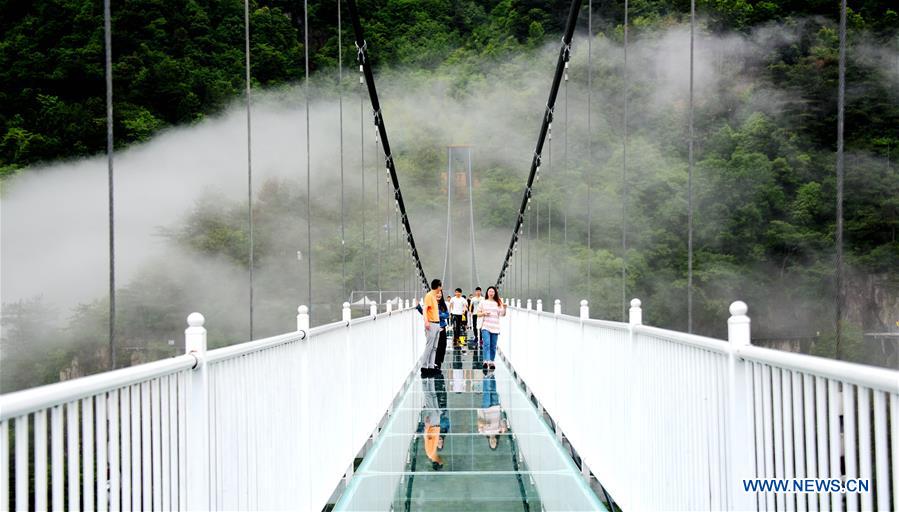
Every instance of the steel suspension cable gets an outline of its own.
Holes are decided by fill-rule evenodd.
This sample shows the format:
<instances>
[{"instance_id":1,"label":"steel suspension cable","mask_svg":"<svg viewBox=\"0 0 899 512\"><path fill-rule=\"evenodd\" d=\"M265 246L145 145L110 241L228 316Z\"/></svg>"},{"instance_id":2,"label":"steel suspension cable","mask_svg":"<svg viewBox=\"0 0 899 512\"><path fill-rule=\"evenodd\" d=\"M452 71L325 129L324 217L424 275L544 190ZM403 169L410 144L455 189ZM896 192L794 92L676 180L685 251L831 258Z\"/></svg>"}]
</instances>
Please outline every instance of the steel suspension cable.
<instances>
[{"instance_id":1,"label":"steel suspension cable","mask_svg":"<svg viewBox=\"0 0 899 512\"><path fill-rule=\"evenodd\" d=\"M366 196L365 193L365 160L364 156L365 152L364 105L364 97L360 93L360 145L361 167L361 203L360 207L361 215L361 235L362 279L362 286L363 290L367 290L366 267L367 269L366 258L367 247L366 240L366 227L367 213L365 207ZM359 80L360 86L364 84L363 76L360 74Z\"/></svg>"},{"instance_id":2,"label":"steel suspension cable","mask_svg":"<svg viewBox=\"0 0 899 512\"><path fill-rule=\"evenodd\" d=\"M470 146L468 149L468 184L469 206L470 231L471 237L471 253L472 275L472 291L480 282L479 274L477 269L475 228L474 219L473 204L472 163L472 150Z\"/></svg>"},{"instance_id":3,"label":"steel suspension cable","mask_svg":"<svg viewBox=\"0 0 899 512\"><path fill-rule=\"evenodd\" d=\"M691 0L690 27L690 53L689 76L689 133L688 156L689 160L688 173L688 272L687 295L688 317L688 333L693 333L693 190L692 185L694 161L694 40L695 18L695 0Z\"/></svg>"},{"instance_id":4,"label":"steel suspension cable","mask_svg":"<svg viewBox=\"0 0 899 512\"><path fill-rule=\"evenodd\" d=\"M447 212L444 261L444 266L441 278L446 283L448 265L450 264L450 242L452 230L452 219L451 215L452 207L452 148L448 146L447 149L448 160L447 175Z\"/></svg>"},{"instance_id":5,"label":"steel suspension cable","mask_svg":"<svg viewBox=\"0 0 899 512\"><path fill-rule=\"evenodd\" d=\"M627 321L627 254L628 221L627 217L628 189L628 179L627 172L628 168L627 157L629 130L628 116L629 112L629 81L628 68L629 2L625 0L624 7L624 39L623 44L624 60L623 64L624 86L623 138L622 179L622 253L621 286L621 298L622 304L621 309L622 321Z\"/></svg>"},{"instance_id":6,"label":"steel suspension cable","mask_svg":"<svg viewBox=\"0 0 899 512\"><path fill-rule=\"evenodd\" d=\"M531 247L533 244L533 240L531 236L532 217L532 213L530 207L528 207L527 234L527 294L526 298L531 298Z\"/></svg>"},{"instance_id":7,"label":"steel suspension cable","mask_svg":"<svg viewBox=\"0 0 899 512\"><path fill-rule=\"evenodd\" d=\"M376 172L375 184L376 190L376 202L374 212L374 216L376 220L376 247L377 264L376 269L377 275L376 284L379 292L383 290L381 276L382 265L381 242L382 235L384 231L384 226L377 223L381 222L380 199L380 180ZM380 157L379 144L379 140L376 132L375 139L375 161L377 162Z\"/></svg>"},{"instance_id":8,"label":"steel suspension cable","mask_svg":"<svg viewBox=\"0 0 899 512\"><path fill-rule=\"evenodd\" d=\"M535 206L536 212L535 235L535 264L534 271L535 279L534 281L535 295L540 293L540 257L540 203L539 200Z\"/></svg>"},{"instance_id":9,"label":"steel suspension cable","mask_svg":"<svg viewBox=\"0 0 899 512\"><path fill-rule=\"evenodd\" d=\"M249 0L244 0L245 28L245 80L247 137L247 179L249 250L249 340L254 339L254 267L255 263L254 248L253 188L252 171L252 133L251 110L251 74L250 51L250 31Z\"/></svg>"},{"instance_id":10,"label":"steel suspension cable","mask_svg":"<svg viewBox=\"0 0 899 512\"><path fill-rule=\"evenodd\" d=\"M342 293L345 297L347 293L346 256L345 214L344 164L343 133L343 105L342 98L343 76L342 53L342 17L341 0L337 0L338 42L338 98L339 120L339 172L340 184L339 188L341 213L340 218L341 226L340 230L341 242L341 261Z\"/></svg>"},{"instance_id":11,"label":"steel suspension cable","mask_svg":"<svg viewBox=\"0 0 899 512\"><path fill-rule=\"evenodd\" d=\"M111 370L116 367L115 333L116 308L115 277L114 181L114 144L113 121L113 94L111 30L111 11L110 0L104 0L105 77L106 97L107 158L108 198L108 251L109 273L109 306L108 335L110 366Z\"/></svg>"},{"instance_id":12,"label":"steel suspension cable","mask_svg":"<svg viewBox=\"0 0 899 512\"><path fill-rule=\"evenodd\" d=\"M562 171L563 177L563 186L567 177L568 165L568 120L569 116L568 111L568 85L567 74L564 83L564 94L563 98L564 112L564 117L563 126L564 130L563 149L563 158ZM567 251L568 233L567 225L568 215L568 211L567 207L563 209L563 245ZM565 274L563 265L563 282Z\"/></svg>"},{"instance_id":13,"label":"steel suspension cable","mask_svg":"<svg viewBox=\"0 0 899 512\"><path fill-rule=\"evenodd\" d=\"M553 268L552 261L553 252L552 237L552 201L550 196L547 200L547 243L548 247L547 256L548 264L546 265L547 283L547 299L552 301L552 272ZM552 133L551 128L548 134L549 139L548 144L548 175L552 176L553 167L552 166ZM567 76L567 70L565 74Z\"/></svg>"},{"instance_id":14,"label":"steel suspension cable","mask_svg":"<svg viewBox=\"0 0 899 512\"><path fill-rule=\"evenodd\" d=\"M847 4L846 0L840 0L838 79L838 105L837 128L836 197L836 231L835 235L836 253L835 285L836 296L835 315L836 325L835 358L839 359L841 355L842 329L842 316L844 296L843 284L844 280L843 241L843 220L844 142L845 75Z\"/></svg>"},{"instance_id":15,"label":"steel suspension cable","mask_svg":"<svg viewBox=\"0 0 899 512\"><path fill-rule=\"evenodd\" d=\"M588 161L587 168L593 165L592 140L592 41L593 37L592 22L592 0L588 2L588 63L587 76L588 80L587 121ZM587 215L586 240L588 255L586 268L587 272L587 300L592 303L592 192L591 181L588 176L585 180L586 184L586 211Z\"/></svg>"},{"instance_id":16,"label":"steel suspension cable","mask_svg":"<svg viewBox=\"0 0 899 512\"><path fill-rule=\"evenodd\" d=\"M531 166L515 226L497 281L498 285L503 282L513 251L518 239L520 226L524 220L525 209L530 201L535 177L539 170L542 152L548 129L548 125L552 122L553 110L561 81L565 63L570 57L571 42L582 0L573 0L570 7L569 13L550 92L532 160Z\"/></svg>"},{"instance_id":17,"label":"steel suspension cable","mask_svg":"<svg viewBox=\"0 0 899 512\"><path fill-rule=\"evenodd\" d=\"M308 0L304 0L304 28L305 78L304 82L305 96L306 147L306 210L307 232L307 303L309 306L311 320L313 313L312 276L312 241L311 218L312 214L311 201L311 160L309 94L309 77L310 73L309 52Z\"/></svg>"},{"instance_id":18,"label":"steel suspension cable","mask_svg":"<svg viewBox=\"0 0 899 512\"><path fill-rule=\"evenodd\" d=\"M428 288L428 282L422 266L411 228L396 170L394 160L391 152L385 124L383 118L372 71L370 61L367 57L367 48L355 0L346 0L353 25L357 49L357 57L363 72L374 114L375 123L378 129L385 153L385 162L391 178L395 192L395 199L399 210L406 234L407 242L412 252L411 256L416 265L419 279L424 290Z\"/></svg>"}]
</instances>

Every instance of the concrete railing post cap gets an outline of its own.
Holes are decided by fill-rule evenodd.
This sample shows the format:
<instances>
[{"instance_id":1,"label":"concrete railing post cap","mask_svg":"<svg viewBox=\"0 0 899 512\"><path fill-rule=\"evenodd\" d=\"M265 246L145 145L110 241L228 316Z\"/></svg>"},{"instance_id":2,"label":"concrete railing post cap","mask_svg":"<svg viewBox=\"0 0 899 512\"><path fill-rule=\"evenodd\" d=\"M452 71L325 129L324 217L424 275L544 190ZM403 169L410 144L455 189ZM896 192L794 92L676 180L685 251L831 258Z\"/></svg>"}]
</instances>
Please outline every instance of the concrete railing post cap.
<instances>
[{"instance_id":1,"label":"concrete railing post cap","mask_svg":"<svg viewBox=\"0 0 899 512\"><path fill-rule=\"evenodd\" d=\"M553 303L557 305L561 303L560 299L555 299Z\"/></svg>"},{"instance_id":2,"label":"concrete railing post cap","mask_svg":"<svg viewBox=\"0 0 899 512\"><path fill-rule=\"evenodd\" d=\"M744 316L748 311L748 307L746 303L742 301L735 301L730 305L729 310L732 316Z\"/></svg>"},{"instance_id":3,"label":"concrete railing post cap","mask_svg":"<svg viewBox=\"0 0 899 512\"><path fill-rule=\"evenodd\" d=\"M200 327L204 326L205 322L205 318L200 312L195 312L190 314L187 318L187 322L190 327Z\"/></svg>"},{"instance_id":4,"label":"concrete railing post cap","mask_svg":"<svg viewBox=\"0 0 899 512\"><path fill-rule=\"evenodd\" d=\"M308 312L309 311L307 306L305 305L300 305L297 310L299 314L307 314Z\"/></svg>"},{"instance_id":5,"label":"concrete railing post cap","mask_svg":"<svg viewBox=\"0 0 899 512\"><path fill-rule=\"evenodd\" d=\"M348 302L344 302L342 305L343 308L348 308L350 307L350 303Z\"/></svg>"},{"instance_id":6,"label":"concrete railing post cap","mask_svg":"<svg viewBox=\"0 0 899 512\"><path fill-rule=\"evenodd\" d=\"M580 305L582 306L586 306L588 305L588 301L585 299L584 299L580 301Z\"/></svg>"},{"instance_id":7,"label":"concrete railing post cap","mask_svg":"<svg viewBox=\"0 0 899 512\"><path fill-rule=\"evenodd\" d=\"M640 299L636 298L635 298L630 301L631 308L632 307L639 307L641 306L641 302Z\"/></svg>"}]
</instances>

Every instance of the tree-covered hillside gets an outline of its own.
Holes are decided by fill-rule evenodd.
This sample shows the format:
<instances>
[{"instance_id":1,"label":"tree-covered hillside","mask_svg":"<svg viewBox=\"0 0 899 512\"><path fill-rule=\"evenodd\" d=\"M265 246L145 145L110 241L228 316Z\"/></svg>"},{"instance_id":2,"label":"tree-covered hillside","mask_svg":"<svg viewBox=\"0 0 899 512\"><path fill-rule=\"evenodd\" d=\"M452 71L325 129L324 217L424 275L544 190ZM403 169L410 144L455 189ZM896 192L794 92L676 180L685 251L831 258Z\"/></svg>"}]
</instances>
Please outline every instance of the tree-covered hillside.
<instances>
[{"instance_id":1,"label":"tree-covered hillside","mask_svg":"<svg viewBox=\"0 0 899 512\"><path fill-rule=\"evenodd\" d=\"M101 152L105 147L104 60L102 1L41 0L33 2L5 1L0 28L0 168L5 172L38 162ZM117 144L122 145L146 139L165 126L191 123L218 111L243 90L243 1L136 0L113 4L113 39ZM513 53L529 49L553 38L561 29L569 1L361 0L359 6L376 66L405 66L422 70L462 64L472 77ZM302 1L251 1L251 55L254 84L265 87L299 81L303 75ZM728 0L698 1L698 8L710 31L746 31L766 23L814 17L836 18L838 1L753 2ZM800 46L770 70L779 79L808 93L811 106L832 115L834 90L827 74L817 70L831 56L804 54ZM313 72L337 64L337 2L310 2L309 22ZM851 27L895 48L897 9L885 1L851 2ZM883 95L870 90L870 103L850 112L850 120L874 113L881 114L859 125L877 137L865 137L865 130L851 131L856 140L885 150L896 145L895 109L882 110ZM631 1L630 18L636 34L682 20L689 9L689 1ZM612 34L622 30L623 2L596 2L595 30ZM834 139L829 115L822 116L806 113L816 124L809 132L823 142ZM344 61L350 67L356 52L344 11Z\"/></svg>"}]
</instances>

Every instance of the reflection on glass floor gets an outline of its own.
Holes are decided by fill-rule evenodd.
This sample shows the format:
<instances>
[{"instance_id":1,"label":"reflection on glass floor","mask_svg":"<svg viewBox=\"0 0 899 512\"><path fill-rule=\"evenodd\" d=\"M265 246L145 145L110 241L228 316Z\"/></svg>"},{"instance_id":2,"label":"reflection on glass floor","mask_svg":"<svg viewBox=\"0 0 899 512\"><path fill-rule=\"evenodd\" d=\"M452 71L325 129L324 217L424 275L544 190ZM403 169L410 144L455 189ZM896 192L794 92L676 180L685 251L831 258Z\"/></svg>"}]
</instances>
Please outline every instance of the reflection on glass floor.
<instances>
[{"instance_id":1,"label":"reflection on glass floor","mask_svg":"<svg viewBox=\"0 0 899 512\"><path fill-rule=\"evenodd\" d=\"M483 372L479 352L475 349L463 354L458 351L448 352L442 374L428 378L417 377L407 387L398 407L336 506L336 510L465 511L605 510L536 410L512 378L507 367L499 360L495 371Z\"/></svg>"}]
</instances>

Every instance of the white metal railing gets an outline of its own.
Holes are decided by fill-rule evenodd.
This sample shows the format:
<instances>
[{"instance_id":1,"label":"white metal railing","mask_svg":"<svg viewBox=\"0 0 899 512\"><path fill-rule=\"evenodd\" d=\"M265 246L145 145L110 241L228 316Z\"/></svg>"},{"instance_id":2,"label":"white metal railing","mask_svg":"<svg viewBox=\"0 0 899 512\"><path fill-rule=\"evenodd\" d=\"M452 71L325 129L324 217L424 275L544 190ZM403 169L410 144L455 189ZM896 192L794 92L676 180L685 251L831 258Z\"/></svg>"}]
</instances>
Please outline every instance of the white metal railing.
<instances>
[{"instance_id":1,"label":"white metal railing","mask_svg":"<svg viewBox=\"0 0 899 512\"><path fill-rule=\"evenodd\" d=\"M369 317L350 319L350 303L344 303L343 321L310 329L307 308L300 306L297 332L207 351L203 315L192 313L185 335L188 355L0 396L0 510L179 510L322 509L389 407L419 360L424 343L419 314L406 303L402 309L378 314L373 306Z\"/></svg>"},{"instance_id":2,"label":"white metal railing","mask_svg":"<svg viewBox=\"0 0 899 512\"><path fill-rule=\"evenodd\" d=\"M541 300L522 308L520 300L512 300L499 340L500 351L540 401L590 469L623 510L895 510L899 493L899 372L752 346L746 305L739 301L731 305L727 341L643 326L640 300L632 300L629 324L589 319L588 301L582 301L580 318L562 314L558 300L552 313L543 312ZM870 480L869 493L799 494L744 492L743 478L860 478Z\"/></svg>"}]
</instances>

